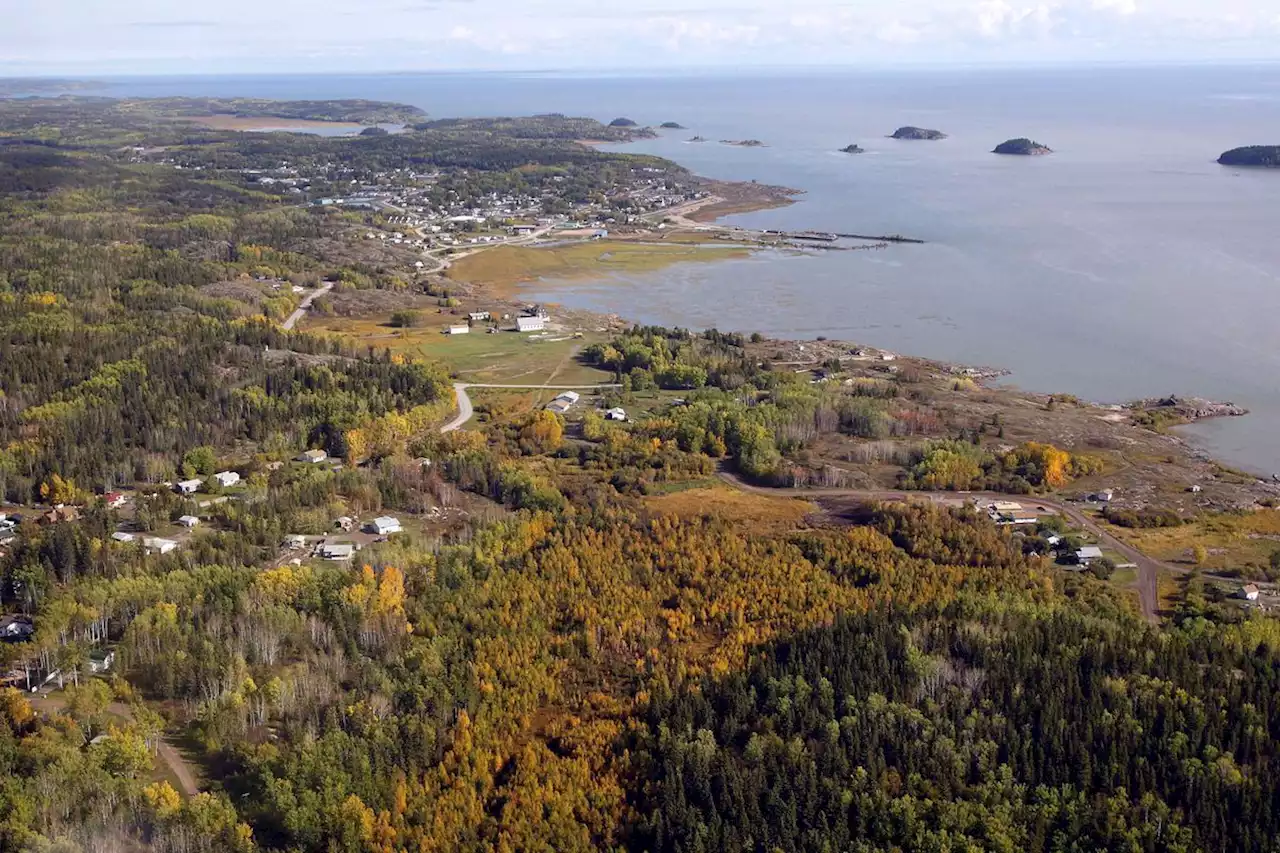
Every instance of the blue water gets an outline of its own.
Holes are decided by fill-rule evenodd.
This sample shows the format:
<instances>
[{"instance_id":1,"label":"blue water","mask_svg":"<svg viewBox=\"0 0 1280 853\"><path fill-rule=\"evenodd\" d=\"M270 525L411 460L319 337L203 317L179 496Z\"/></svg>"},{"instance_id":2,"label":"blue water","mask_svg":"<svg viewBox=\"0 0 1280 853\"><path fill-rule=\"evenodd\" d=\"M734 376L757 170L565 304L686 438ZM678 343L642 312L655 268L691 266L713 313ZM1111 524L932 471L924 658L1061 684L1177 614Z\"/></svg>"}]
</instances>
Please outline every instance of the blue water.
<instances>
[{"instance_id":1,"label":"blue water","mask_svg":"<svg viewBox=\"0 0 1280 853\"><path fill-rule=\"evenodd\" d=\"M930 242L875 252L835 252L799 257L769 254L715 265L694 264L596 286L544 284L539 295L644 321L749 330L796 337L827 335L927 356L1007 367L1019 386L1110 401L1168 393L1197 394L1248 405L1253 416L1196 425L1187 434L1223 460L1263 472L1280 471L1280 173L1227 169L1213 162L1221 151L1242 144L1280 144L1280 65L1227 67L916 71L736 76L591 77L535 74L141 78L112 80L106 94L251 96L285 98L367 98L413 103L437 117L558 112L608 119L624 115L647 125L676 120L689 128L625 148L664 155L706 176L781 184L807 191L792 207L735 217L731 221L748 226L910 234ZM996 143L1013 136L1030 136L1056 149L1048 158L1004 158L987 153ZM951 135L943 142L897 142L884 136L903 123L940 128ZM684 142L695 133L708 138L759 138L770 147L750 149ZM855 157L834 151L852 141L869 150Z\"/></svg>"}]
</instances>

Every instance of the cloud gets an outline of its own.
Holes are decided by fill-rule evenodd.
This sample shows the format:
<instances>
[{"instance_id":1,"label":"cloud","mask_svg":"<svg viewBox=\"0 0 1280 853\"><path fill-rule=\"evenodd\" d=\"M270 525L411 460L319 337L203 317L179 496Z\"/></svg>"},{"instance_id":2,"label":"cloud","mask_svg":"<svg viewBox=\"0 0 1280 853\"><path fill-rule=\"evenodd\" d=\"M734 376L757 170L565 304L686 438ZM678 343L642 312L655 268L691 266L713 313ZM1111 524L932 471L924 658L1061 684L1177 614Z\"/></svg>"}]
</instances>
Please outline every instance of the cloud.
<instances>
[{"instance_id":1,"label":"cloud","mask_svg":"<svg viewBox=\"0 0 1280 853\"><path fill-rule=\"evenodd\" d=\"M363 0L358 6L337 0L219 0L211 15L183 15L167 0L0 0L0 73L56 73L98 67L115 71L250 71L304 61L297 70L394 70L476 68L652 68L715 64L728 67L768 65L839 65L851 62L916 62L1227 57L1280 59L1280 23L1273 0L893 0L814 0L789 4L763 0L637 0L614 6L593 0Z\"/></svg>"}]
</instances>

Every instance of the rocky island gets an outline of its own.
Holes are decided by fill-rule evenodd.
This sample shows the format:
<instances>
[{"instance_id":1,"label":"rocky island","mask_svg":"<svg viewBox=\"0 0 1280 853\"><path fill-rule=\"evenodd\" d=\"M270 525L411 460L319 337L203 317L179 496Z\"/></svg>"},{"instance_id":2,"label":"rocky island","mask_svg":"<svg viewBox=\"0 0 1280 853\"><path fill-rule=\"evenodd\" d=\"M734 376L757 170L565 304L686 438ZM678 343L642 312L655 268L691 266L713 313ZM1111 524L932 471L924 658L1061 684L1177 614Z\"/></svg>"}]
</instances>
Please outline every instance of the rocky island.
<instances>
[{"instance_id":1,"label":"rocky island","mask_svg":"<svg viewBox=\"0 0 1280 853\"><path fill-rule=\"evenodd\" d=\"M637 122L631 119L623 117L619 117L612 120L609 124L610 127L629 128L637 126Z\"/></svg>"},{"instance_id":2,"label":"rocky island","mask_svg":"<svg viewBox=\"0 0 1280 853\"><path fill-rule=\"evenodd\" d=\"M677 122L671 121L661 123L660 128L664 129L681 130L686 129L684 126Z\"/></svg>"},{"instance_id":3,"label":"rocky island","mask_svg":"<svg viewBox=\"0 0 1280 853\"><path fill-rule=\"evenodd\" d=\"M696 135L690 138L687 142L694 143L699 143L709 141L704 137Z\"/></svg>"},{"instance_id":4,"label":"rocky island","mask_svg":"<svg viewBox=\"0 0 1280 853\"><path fill-rule=\"evenodd\" d=\"M1268 168L1280 168L1280 145L1254 145L1232 149L1223 153L1217 160L1219 164L1231 166L1244 166Z\"/></svg>"},{"instance_id":5,"label":"rocky island","mask_svg":"<svg viewBox=\"0 0 1280 853\"><path fill-rule=\"evenodd\" d=\"M904 126L899 128L892 134L890 138L902 140L941 140L947 138L947 134L935 129L929 129L912 126Z\"/></svg>"},{"instance_id":6,"label":"rocky island","mask_svg":"<svg viewBox=\"0 0 1280 853\"><path fill-rule=\"evenodd\" d=\"M742 147L765 147L765 143L759 140L753 139L749 139L745 140L720 140L721 144Z\"/></svg>"},{"instance_id":7,"label":"rocky island","mask_svg":"<svg viewBox=\"0 0 1280 853\"><path fill-rule=\"evenodd\" d=\"M993 149L993 153L1005 155L1016 155L1027 156L1046 155L1052 153L1052 149L1025 137L1008 140L998 145Z\"/></svg>"},{"instance_id":8,"label":"rocky island","mask_svg":"<svg viewBox=\"0 0 1280 853\"><path fill-rule=\"evenodd\" d=\"M856 154L865 153L865 150L855 143L846 146L839 151L843 153Z\"/></svg>"}]
</instances>

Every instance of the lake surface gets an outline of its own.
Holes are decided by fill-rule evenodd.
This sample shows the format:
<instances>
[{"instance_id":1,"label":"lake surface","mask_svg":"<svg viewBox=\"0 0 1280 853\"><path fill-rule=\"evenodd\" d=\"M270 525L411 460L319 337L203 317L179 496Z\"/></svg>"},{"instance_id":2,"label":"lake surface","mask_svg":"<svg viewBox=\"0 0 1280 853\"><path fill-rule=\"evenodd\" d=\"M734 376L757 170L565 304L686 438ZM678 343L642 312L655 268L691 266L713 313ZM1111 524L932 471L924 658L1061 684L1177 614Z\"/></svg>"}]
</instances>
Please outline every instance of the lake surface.
<instances>
[{"instance_id":1,"label":"lake surface","mask_svg":"<svg viewBox=\"0 0 1280 853\"><path fill-rule=\"evenodd\" d=\"M787 185L807 192L792 206L727 219L751 227L904 234L928 240L928 245L806 255L764 253L742 261L684 265L657 273L590 284L545 282L531 291L544 298L668 325L761 331L775 336L843 338L923 356L1010 368L1019 386L1109 402L1172 393L1228 399L1251 408L1251 417L1200 423L1185 432L1218 458L1262 473L1280 469L1280 173L1223 168L1213 161L1225 149L1246 144L1280 144L1280 66L797 73L766 76L589 77L542 74L140 78L114 80L105 95L236 95L285 98L368 98L412 103L437 116L563 112L603 119L624 115L647 125L676 120L688 128L624 148L667 156L703 175ZM1001 140L1027 135L1056 149L1048 158L998 157L987 152ZM941 142L899 142L884 137L904 123L939 128L951 136ZM695 133L708 138L761 138L768 148L745 148L684 142ZM859 156L835 151L853 141L868 150Z\"/></svg>"}]
</instances>

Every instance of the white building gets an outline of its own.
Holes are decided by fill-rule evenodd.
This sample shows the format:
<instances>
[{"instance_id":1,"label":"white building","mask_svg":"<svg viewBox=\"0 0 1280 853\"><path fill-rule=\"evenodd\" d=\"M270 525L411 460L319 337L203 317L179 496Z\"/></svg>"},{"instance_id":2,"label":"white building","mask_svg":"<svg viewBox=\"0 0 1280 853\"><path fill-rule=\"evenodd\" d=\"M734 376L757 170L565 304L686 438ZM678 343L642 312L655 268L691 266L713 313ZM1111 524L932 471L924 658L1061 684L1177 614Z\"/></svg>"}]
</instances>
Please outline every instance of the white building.
<instances>
[{"instance_id":1,"label":"white building","mask_svg":"<svg viewBox=\"0 0 1280 853\"><path fill-rule=\"evenodd\" d=\"M620 407L617 407L610 409L605 413L605 417L607 420L623 422L627 421L627 415L624 409Z\"/></svg>"},{"instance_id":2,"label":"white building","mask_svg":"<svg viewBox=\"0 0 1280 853\"><path fill-rule=\"evenodd\" d=\"M402 527L400 522L396 517L383 516L374 519L369 528L378 535L384 536L402 532Z\"/></svg>"},{"instance_id":3,"label":"white building","mask_svg":"<svg viewBox=\"0 0 1280 853\"><path fill-rule=\"evenodd\" d=\"M178 520L179 524L190 529L195 527L201 522L197 517L189 515L183 515Z\"/></svg>"},{"instance_id":4,"label":"white building","mask_svg":"<svg viewBox=\"0 0 1280 853\"><path fill-rule=\"evenodd\" d=\"M328 459L327 454L324 450L312 449L304 452L298 457L298 461L316 464L325 462Z\"/></svg>"},{"instance_id":5,"label":"white building","mask_svg":"<svg viewBox=\"0 0 1280 853\"><path fill-rule=\"evenodd\" d=\"M233 486L239 483L241 478L237 472L231 471L223 471L215 474L214 477L218 482L221 487L226 488Z\"/></svg>"},{"instance_id":6,"label":"white building","mask_svg":"<svg viewBox=\"0 0 1280 853\"><path fill-rule=\"evenodd\" d=\"M547 318L543 316L530 316L528 317L519 317L516 319L517 329L520 333L541 331L545 330Z\"/></svg>"},{"instance_id":7,"label":"white building","mask_svg":"<svg viewBox=\"0 0 1280 853\"><path fill-rule=\"evenodd\" d=\"M352 559L354 555L354 546L350 543L325 543L320 546L320 556L324 559L334 561L343 561Z\"/></svg>"},{"instance_id":8,"label":"white building","mask_svg":"<svg viewBox=\"0 0 1280 853\"><path fill-rule=\"evenodd\" d=\"M199 491L203 484L201 480L197 479L192 479L181 481L176 484L177 490L183 494L193 494Z\"/></svg>"},{"instance_id":9,"label":"white building","mask_svg":"<svg viewBox=\"0 0 1280 853\"><path fill-rule=\"evenodd\" d=\"M1076 555L1078 562L1082 565L1087 565L1092 561L1103 557L1101 549L1096 546L1085 546L1076 551Z\"/></svg>"},{"instance_id":10,"label":"white building","mask_svg":"<svg viewBox=\"0 0 1280 853\"><path fill-rule=\"evenodd\" d=\"M135 536L129 532L118 531L111 534L111 538L115 541L125 543L129 543L135 541Z\"/></svg>"},{"instance_id":11,"label":"white building","mask_svg":"<svg viewBox=\"0 0 1280 853\"><path fill-rule=\"evenodd\" d=\"M1238 593L1239 597L1249 601L1256 601L1259 595L1259 588L1254 584L1250 583L1243 586Z\"/></svg>"},{"instance_id":12,"label":"white building","mask_svg":"<svg viewBox=\"0 0 1280 853\"><path fill-rule=\"evenodd\" d=\"M154 553L165 554L169 553L178 547L178 543L172 540L156 537L146 537L143 541L144 546L148 552Z\"/></svg>"},{"instance_id":13,"label":"white building","mask_svg":"<svg viewBox=\"0 0 1280 853\"><path fill-rule=\"evenodd\" d=\"M445 334L452 335L468 334L470 331L469 325L461 324L456 325L452 325L446 328Z\"/></svg>"}]
</instances>

